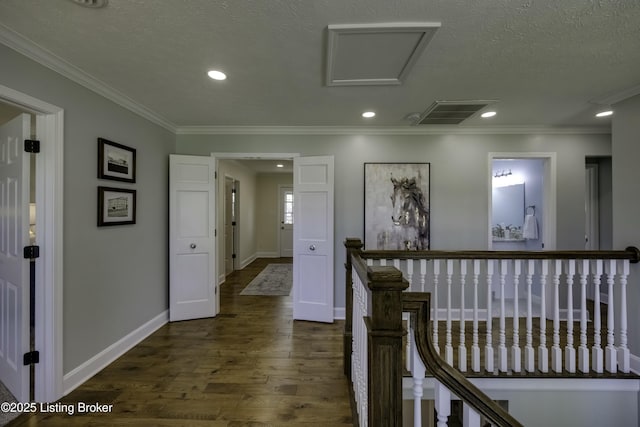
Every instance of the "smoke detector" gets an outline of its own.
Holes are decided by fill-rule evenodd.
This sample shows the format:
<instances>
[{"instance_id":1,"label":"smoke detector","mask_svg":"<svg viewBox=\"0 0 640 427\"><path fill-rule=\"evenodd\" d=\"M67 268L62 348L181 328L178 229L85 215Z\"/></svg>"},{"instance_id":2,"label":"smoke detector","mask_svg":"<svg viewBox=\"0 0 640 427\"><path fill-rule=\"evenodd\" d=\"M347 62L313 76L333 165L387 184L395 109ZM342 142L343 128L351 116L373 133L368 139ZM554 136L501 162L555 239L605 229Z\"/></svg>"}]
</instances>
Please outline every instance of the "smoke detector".
<instances>
[{"instance_id":1,"label":"smoke detector","mask_svg":"<svg viewBox=\"0 0 640 427\"><path fill-rule=\"evenodd\" d=\"M108 2L108 0L70 0L74 3L84 7L93 8L101 8L106 6Z\"/></svg>"}]
</instances>

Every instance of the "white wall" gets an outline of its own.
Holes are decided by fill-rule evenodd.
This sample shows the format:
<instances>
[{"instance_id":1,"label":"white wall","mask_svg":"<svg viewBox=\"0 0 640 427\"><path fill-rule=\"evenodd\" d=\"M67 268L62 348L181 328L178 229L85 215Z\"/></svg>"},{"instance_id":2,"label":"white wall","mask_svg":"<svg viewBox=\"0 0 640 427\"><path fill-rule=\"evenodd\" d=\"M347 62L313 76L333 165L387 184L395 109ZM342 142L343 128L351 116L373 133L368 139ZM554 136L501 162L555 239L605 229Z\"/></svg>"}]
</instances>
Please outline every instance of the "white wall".
<instances>
[{"instance_id":1,"label":"white wall","mask_svg":"<svg viewBox=\"0 0 640 427\"><path fill-rule=\"evenodd\" d=\"M612 175L613 225L613 245L615 250L629 246L640 247L640 201L638 185L640 181L640 145L639 141L640 129L640 94L614 106L615 112L612 122ZM628 284L629 312L629 343L632 354L640 355L640 326L640 310L636 309L640 301L640 264L632 264L631 269L631 279ZM636 361L636 369L640 369L640 361Z\"/></svg>"},{"instance_id":2,"label":"white wall","mask_svg":"<svg viewBox=\"0 0 640 427\"><path fill-rule=\"evenodd\" d=\"M60 107L64 109L64 195L63 372L68 373L149 321L164 313L168 307L168 274L167 270L168 230L168 154L174 151L175 137L172 133L144 119L0 44L0 84ZM99 185L134 189L138 190L137 225L97 228L97 189ZM102 137L137 149L137 183L129 184L97 179L97 137Z\"/></svg>"},{"instance_id":3,"label":"white wall","mask_svg":"<svg viewBox=\"0 0 640 427\"><path fill-rule=\"evenodd\" d=\"M610 154L610 135L439 135L239 135L230 135L178 135L176 149L182 154L208 155L212 152L239 152L256 153L273 152L300 153L304 155L335 155L335 307L344 307L344 273L343 268L345 253L343 242L346 237L363 237L363 163L368 162L427 162L431 163L432 249L487 249L488 203L489 180L488 157L490 152L557 152L557 249L582 249L584 239L584 164L586 156Z\"/></svg>"}]
</instances>

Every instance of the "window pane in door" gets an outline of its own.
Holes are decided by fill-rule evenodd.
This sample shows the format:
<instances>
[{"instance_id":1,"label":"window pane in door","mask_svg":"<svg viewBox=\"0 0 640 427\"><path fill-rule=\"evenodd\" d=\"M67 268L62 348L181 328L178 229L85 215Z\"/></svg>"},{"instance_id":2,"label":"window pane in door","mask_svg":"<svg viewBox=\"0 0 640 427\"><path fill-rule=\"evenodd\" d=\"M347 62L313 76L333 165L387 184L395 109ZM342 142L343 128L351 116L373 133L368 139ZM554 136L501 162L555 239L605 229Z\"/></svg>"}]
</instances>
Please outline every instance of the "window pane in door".
<instances>
[{"instance_id":1,"label":"window pane in door","mask_svg":"<svg viewBox=\"0 0 640 427\"><path fill-rule=\"evenodd\" d=\"M287 225L293 225L293 191L286 191L284 197L284 207L283 211L284 213L283 223Z\"/></svg>"}]
</instances>

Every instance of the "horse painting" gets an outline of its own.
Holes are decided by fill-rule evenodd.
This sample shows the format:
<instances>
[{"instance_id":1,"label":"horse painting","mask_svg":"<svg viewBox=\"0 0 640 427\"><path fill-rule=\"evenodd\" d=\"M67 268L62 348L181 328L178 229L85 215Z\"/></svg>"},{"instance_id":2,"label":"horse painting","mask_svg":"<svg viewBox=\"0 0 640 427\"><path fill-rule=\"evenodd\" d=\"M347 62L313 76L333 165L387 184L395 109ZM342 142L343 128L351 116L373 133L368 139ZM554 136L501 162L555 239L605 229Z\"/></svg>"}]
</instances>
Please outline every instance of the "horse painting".
<instances>
[{"instance_id":1,"label":"horse painting","mask_svg":"<svg viewBox=\"0 0 640 427\"><path fill-rule=\"evenodd\" d=\"M410 250L429 250L429 209L424 195L417 183L415 177L409 178L404 177L396 180L392 175L391 180L393 186L393 190L391 195L392 211L391 220L394 226L402 228L400 247L397 249Z\"/></svg>"}]
</instances>

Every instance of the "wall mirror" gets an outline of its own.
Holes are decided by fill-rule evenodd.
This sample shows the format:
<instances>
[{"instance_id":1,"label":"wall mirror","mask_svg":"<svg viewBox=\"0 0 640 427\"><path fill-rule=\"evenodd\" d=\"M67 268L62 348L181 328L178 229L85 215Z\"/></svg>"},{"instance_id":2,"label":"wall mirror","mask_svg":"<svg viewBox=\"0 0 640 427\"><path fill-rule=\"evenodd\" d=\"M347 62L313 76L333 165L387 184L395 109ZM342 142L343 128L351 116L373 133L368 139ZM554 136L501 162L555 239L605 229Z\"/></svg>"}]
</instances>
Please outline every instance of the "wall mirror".
<instances>
[{"instance_id":1,"label":"wall mirror","mask_svg":"<svg viewBox=\"0 0 640 427\"><path fill-rule=\"evenodd\" d=\"M525 214L525 184L508 185L508 186L493 187L492 194L492 237L494 241L516 241L523 240L522 235L522 230Z\"/></svg>"}]
</instances>

